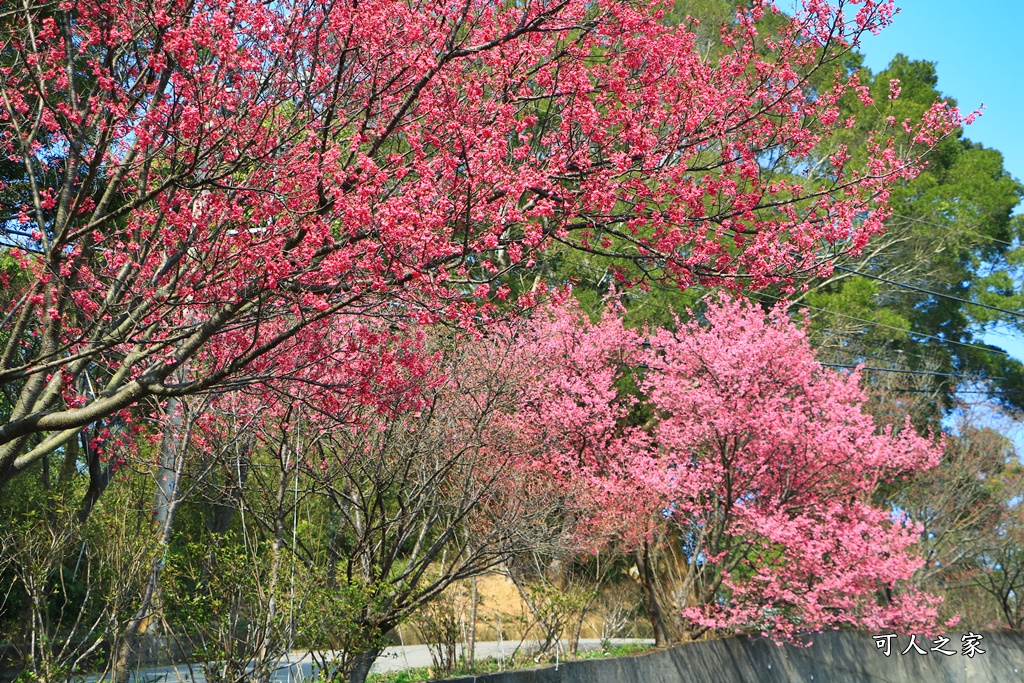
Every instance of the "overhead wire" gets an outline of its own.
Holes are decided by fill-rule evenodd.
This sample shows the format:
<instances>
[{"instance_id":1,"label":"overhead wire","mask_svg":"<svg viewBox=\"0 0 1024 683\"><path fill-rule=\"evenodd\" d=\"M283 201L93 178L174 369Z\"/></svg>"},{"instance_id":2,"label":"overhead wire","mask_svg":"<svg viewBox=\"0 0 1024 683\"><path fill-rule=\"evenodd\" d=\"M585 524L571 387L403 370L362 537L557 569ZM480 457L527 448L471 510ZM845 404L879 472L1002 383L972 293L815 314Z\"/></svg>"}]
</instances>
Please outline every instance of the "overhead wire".
<instances>
[{"instance_id":1,"label":"overhead wire","mask_svg":"<svg viewBox=\"0 0 1024 683\"><path fill-rule=\"evenodd\" d=\"M918 371L906 369L859 365L831 363L821 363L822 366L843 369L858 369L868 371L929 376L933 376L971 381L992 380L1006 380L1002 377L989 377L983 378L955 373L946 373L934 371ZM1024 389L992 389L986 390L958 388L953 392L957 395L965 394L995 396L1001 396L1020 395L1024 394ZM896 387L887 390L902 393L913 393L932 394L937 392L932 389L924 389Z\"/></svg>"},{"instance_id":2,"label":"overhead wire","mask_svg":"<svg viewBox=\"0 0 1024 683\"><path fill-rule=\"evenodd\" d=\"M830 363L818 363L823 366L827 367L864 370L927 376L933 376L959 379L976 380L980 378L962 374L933 371L881 367L873 366ZM1001 377L988 377L983 379L1000 380L1004 380L1007 378Z\"/></svg>"},{"instance_id":3,"label":"overhead wire","mask_svg":"<svg viewBox=\"0 0 1024 683\"><path fill-rule=\"evenodd\" d=\"M907 220L942 229L947 231L950 226L941 224L936 222L914 217L897 214L892 214L892 218ZM993 242L1012 247L1016 247L1021 245L1003 240L972 230L961 227L957 227L958 231L959 230Z\"/></svg>"},{"instance_id":4,"label":"overhead wire","mask_svg":"<svg viewBox=\"0 0 1024 683\"><path fill-rule=\"evenodd\" d=\"M915 337L933 340L943 344L948 344L1006 356L1011 355L1003 349L950 339L931 334L908 330L877 321L868 320L847 314L803 303L800 307L842 317L864 324L900 332ZM931 296L991 310L1007 315L1024 318L1023 313L961 298L844 267L835 264L834 268L846 272ZM930 376L972 381L983 379L962 374L870 366L821 363L826 367L844 368L853 369L857 367L867 371ZM958 389L956 394L1012 395L1024 394L1024 390L1005 389L1000 391L993 391ZM592 277L607 275L607 268L601 273L587 265L574 264L578 269L589 272ZM671 314L675 310L670 306L654 305L649 301L645 304L663 314ZM673 292L677 290L654 279L651 284L662 291ZM926 389L900 389L893 390L903 393L935 393ZM979 234L978 236L1011 246L1016 245ZM784 299L768 294L760 293L778 302ZM988 377L987 380L1007 380L1002 377Z\"/></svg>"},{"instance_id":5,"label":"overhead wire","mask_svg":"<svg viewBox=\"0 0 1024 683\"><path fill-rule=\"evenodd\" d=\"M913 336L923 337L945 343L972 348L983 351L1005 355L1009 355L1006 351L993 347L984 346L967 342L963 342L931 334L913 331L879 322L868 320L847 314L807 304L801 303L797 307L805 308L839 316L866 324L901 332ZM776 301L781 301L784 299L768 294L762 294Z\"/></svg>"},{"instance_id":6,"label":"overhead wire","mask_svg":"<svg viewBox=\"0 0 1024 683\"><path fill-rule=\"evenodd\" d=\"M868 320L848 314L802 303L800 307L842 317L862 323L940 342L1005 356L1009 356L1008 352L998 348L950 339L931 334L908 330L877 321ZM860 369L868 371L930 376L964 380L979 380L983 378L955 373L880 367L862 365ZM979 305L1015 315L1013 311L976 303L898 282L878 278L896 285L901 285L936 296L952 298L968 304ZM652 284L663 291L673 292L679 291L655 280ZM855 365L821 363L826 367L854 369ZM600 274L594 269L583 264L575 264L579 269L587 271L593 276ZM673 313L672 307L651 306L661 313ZM836 265L836 268L867 277L878 277L844 268ZM781 297L760 293L777 302L784 301ZM1008 394L1024 393L1024 391L1006 390L997 393ZM993 393L981 391L960 391L957 393ZM986 377L987 380L1007 380L1003 377ZM923 394L928 390L921 390Z\"/></svg>"},{"instance_id":7,"label":"overhead wire","mask_svg":"<svg viewBox=\"0 0 1024 683\"><path fill-rule=\"evenodd\" d=\"M930 290L907 283L900 282L883 277L863 272L837 265L834 265L834 269L843 271L863 277L932 296L961 303L991 310L1016 317L1024 318L1024 312L1014 311L987 304L966 299Z\"/></svg>"},{"instance_id":8,"label":"overhead wire","mask_svg":"<svg viewBox=\"0 0 1024 683\"><path fill-rule=\"evenodd\" d=\"M866 324L940 342L1000 355L1009 356L1010 354L1004 350L993 347L959 341L936 335L905 329L877 321L873 321L808 304L800 304L799 307L834 315ZM577 268L587 271L594 277L605 274L599 272L587 265L581 264L574 264ZM656 280L650 283L662 291L673 292L679 291ZM650 306L656 309L659 313L670 314L675 311L671 307L659 306ZM761 294L777 302L784 301L784 298L761 292ZM867 277L877 277L844 268L840 266L835 266L839 269L848 270L853 273ZM933 293L938 296L950 296L937 293ZM966 303L973 303L966 300L960 300ZM984 304L976 304L978 305L989 306ZM1006 309L995 309L1002 311Z\"/></svg>"}]
</instances>

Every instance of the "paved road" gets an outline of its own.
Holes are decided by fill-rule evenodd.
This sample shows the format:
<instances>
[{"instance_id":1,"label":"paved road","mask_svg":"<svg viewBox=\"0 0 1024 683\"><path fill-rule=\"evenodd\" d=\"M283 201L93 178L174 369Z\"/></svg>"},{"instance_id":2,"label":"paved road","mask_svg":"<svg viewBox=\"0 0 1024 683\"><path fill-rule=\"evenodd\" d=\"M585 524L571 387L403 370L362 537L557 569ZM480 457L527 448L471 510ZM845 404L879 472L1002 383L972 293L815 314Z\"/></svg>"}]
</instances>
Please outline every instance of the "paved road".
<instances>
[{"instance_id":1,"label":"paved road","mask_svg":"<svg viewBox=\"0 0 1024 683\"><path fill-rule=\"evenodd\" d=\"M432 662L428 648L425 644L389 647L379 656L371 671L378 673L430 666ZM206 683L200 666L177 665L178 666L148 668L134 673L132 680L137 683ZM293 653L280 661L273 678L274 683L299 683L312 679L312 661L308 654ZM510 657L519 641L493 642L477 642L475 651L477 659ZM601 641L597 639L580 639L579 651L590 651L601 648ZM612 639L612 644L617 645L629 643L653 643L653 640L627 639ZM86 680L95 683L96 677L91 677ZM522 647L528 648L529 642Z\"/></svg>"}]
</instances>

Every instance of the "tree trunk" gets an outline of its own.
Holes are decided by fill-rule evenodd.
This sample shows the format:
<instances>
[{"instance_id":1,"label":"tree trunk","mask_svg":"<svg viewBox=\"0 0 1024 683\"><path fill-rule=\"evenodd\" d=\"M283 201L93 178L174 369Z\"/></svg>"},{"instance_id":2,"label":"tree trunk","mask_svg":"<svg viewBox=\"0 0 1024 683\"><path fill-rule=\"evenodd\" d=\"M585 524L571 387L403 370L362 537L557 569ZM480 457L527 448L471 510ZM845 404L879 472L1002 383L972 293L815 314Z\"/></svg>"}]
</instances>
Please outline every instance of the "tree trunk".
<instances>
[{"instance_id":1,"label":"tree trunk","mask_svg":"<svg viewBox=\"0 0 1024 683\"><path fill-rule=\"evenodd\" d=\"M472 670L475 665L475 654L476 630L478 611L478 576L473 576L471 580L471 595L470 618L468 641L468 652L465 653L469 667Z\"/></svg>"},{"instance_id":2,"label":"tree trunk","mask_svg":"<svg viewBox=\"0 0 1024 683\"><path fill-rule=\"evenodd\" d=\"M181 403L175 398L170 398L167 403L168 422L164 430L164 434L161 444L161 452L157 480L157 490L155 498L152 520L155 527L159 529L163 528L168 518L171 502L176 496L179 454L181 450L180 444L176 443L181 438L182 426Z\"/></svg>"},{"instance_id":3,"label":"tree trunk","mask_svg":"<svg viewBox=\"0 0 1024 683\"><path fill-rule=\"evenodd\" d=\"M657 582L656 570L653 566L650 543L645 541L642 546L635 551L634 555L642 588L645 609L652 626L656 646L665 647L672 644L668 629L663 616L663 607L660 601L661 592Z\"/></svg>"},{"instance_id":4,"label":"tree trunk","mask_svg":"<svg viewBox=\"0 0 1024 683\"><path fill-rule=\"evenodd\" d=\"M104 465L101 461L99 455L90 445L90 432L82 432L81 438L84 448L89 476L89 485L80 505L78 515L78 523L83 526L87 521L93 509L110 481L110 464Z\"/></svg>"},{"instance_id":5,"label":"tree trunk","mask_svg":"<svg viewBox=\"0 0 1024 683\"><path fill-rule=\"evenodd\" d=\"M374 648L358 655L354 658L349 680L352 683L365 683L372 666L381 652L381 648Z\"/></svg>"},{"instance_id":6,"label":"tree trunk","mask_svg":"<svg viewBox=\"0 0 1024 683\"><path fill-rule=\"evenodd\" d=\"M264 621L258 647L255 656L255 668L253 679L259 683L267 683L270 679L274 663L283 655L280 640L275 632L275 620L277 616L277 596L285 529L284 522L284 506L288 480L287 468L282 467L276 497L277 508L274 521L275 529L274 539L271 548L271 562L268 580L265 592L268 597L265 607Z\"/></svg>"},{"instance_id":7,"label":"tree trunk","mask_svg":"<svg viewBox=\"0 0 1024 683\"><path fill-rule=\"evenodd\" d=\"M149 574L138 609L126 626L114 655L112 678L117 683L128 683L130 675L130 660L138 634L146 630L159 599L159 583L165 564L165 553L169 543L175 510L180 500L179 484L184 464L189 437L188 427L183 428L182 412L184 408L176 398L168 401L167 410L169 418L161 444L161 453L157 479L157 490L154 503L153 526L158 538Z\"/></svg>"},{"instance_id":8,"label":"tree trunk","mask_svg":"<svg viewBox=\"0 0 1024 683\"><path fill-rule=\"evenodd\" d=\"M63 488L67 486L72 480L77 471L77 464L79 453L79 446L80 438L71 438L65 446L64 453L64 457L59 476L59 485Z\"/></svg>"},{"instance_id":9,"label":"tree trunk","mask_svg":"<svg viewBox=\"0 0 1024 683\"><path fill-rule=\"evenodd\" d=\"M211 500L207 508L207 526L210 534L216 537L226 535L230 529L235 514L239 509L242 493L249 475L250 447L248 441L239 445L236 440L234 457L228 462L228 466L223 475L223 483L217 484L211 476L209 496Z\"/></svg>"}]
</instances>

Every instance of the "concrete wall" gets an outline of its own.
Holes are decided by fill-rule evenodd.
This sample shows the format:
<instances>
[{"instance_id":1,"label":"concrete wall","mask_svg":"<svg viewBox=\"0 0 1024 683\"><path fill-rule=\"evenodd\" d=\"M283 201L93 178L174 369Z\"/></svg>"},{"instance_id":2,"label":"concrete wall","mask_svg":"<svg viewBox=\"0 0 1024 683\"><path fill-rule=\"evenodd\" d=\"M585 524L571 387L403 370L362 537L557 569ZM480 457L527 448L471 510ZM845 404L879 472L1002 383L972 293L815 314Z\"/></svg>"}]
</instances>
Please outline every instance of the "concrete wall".
<instances>
[{"instance_id":1,"label":"concrete wall","mask_svg":"<svg viewBox=\"0 0 1024 683\"><path fill-rule=\"evenodd\" d=\"M986 632L979 646L987 652L969 658L961 654L961 633L947 633L950 640L944 649L957 651L953 657L928 651L932 643L918 639L928 654L919 656L912 650L905 655L899 654L910 642L908 636L901 636L890 657L885 657L869 633L849 631L832 631L813 635L811 647L778 646L769 640L753 637L740 637L698 642L634 656L570 662L559 666L455 679L459 683L785 683L811 680L815 683L1008 683L1024 681L1024 633Z\"/></svg>"}]
</instances>

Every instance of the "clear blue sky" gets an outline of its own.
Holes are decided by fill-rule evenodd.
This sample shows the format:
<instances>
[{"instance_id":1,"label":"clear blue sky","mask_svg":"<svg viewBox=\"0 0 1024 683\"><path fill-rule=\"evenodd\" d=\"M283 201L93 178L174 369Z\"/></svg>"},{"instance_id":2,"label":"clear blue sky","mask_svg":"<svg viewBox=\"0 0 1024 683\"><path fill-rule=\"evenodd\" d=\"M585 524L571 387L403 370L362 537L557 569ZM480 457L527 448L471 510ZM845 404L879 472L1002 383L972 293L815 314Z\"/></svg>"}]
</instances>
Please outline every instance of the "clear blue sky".
<instances>
[{"instance_id":1,"label":"clear blue sky","mask_svg":"<svg viewBox=\"0 0 1024 683\"><path fill-rule=\"evenodd\" d=\"M971 140L1002 151L1006 169L1018 179L1024 180L1024 35L1024 0L896 0L900 10L891 26L878 35L865 37L861 47L867 66L876 72L883 69L898 52L913 58L937 63L938 87L943 94L956 99L962 110L970 112L984 103L983 116L965 130ZM1024 361L1024 343L1019 334L992 334L986 336L988 342L1001 346Z\"/></svg>"},{"instance_id":2,"label":"clear blue sky","mask_svg":"<svg viewBox=\"0 0 1024 683\"><path fill-rule=\"evenodd\" d=\"M967 129L967 137L1004 152L1007 169L1017 178L1024 179L1024 137L1020 128L1024 119L1024 0L896 0L900 10L891 26L877 36L867 35L861 44L867 66L876 71L883 69L898 52L913 58L936 62L940 91L956 99L962 110L970 111L984 103L983 116Z\"/></svg>"}]
</instances>

